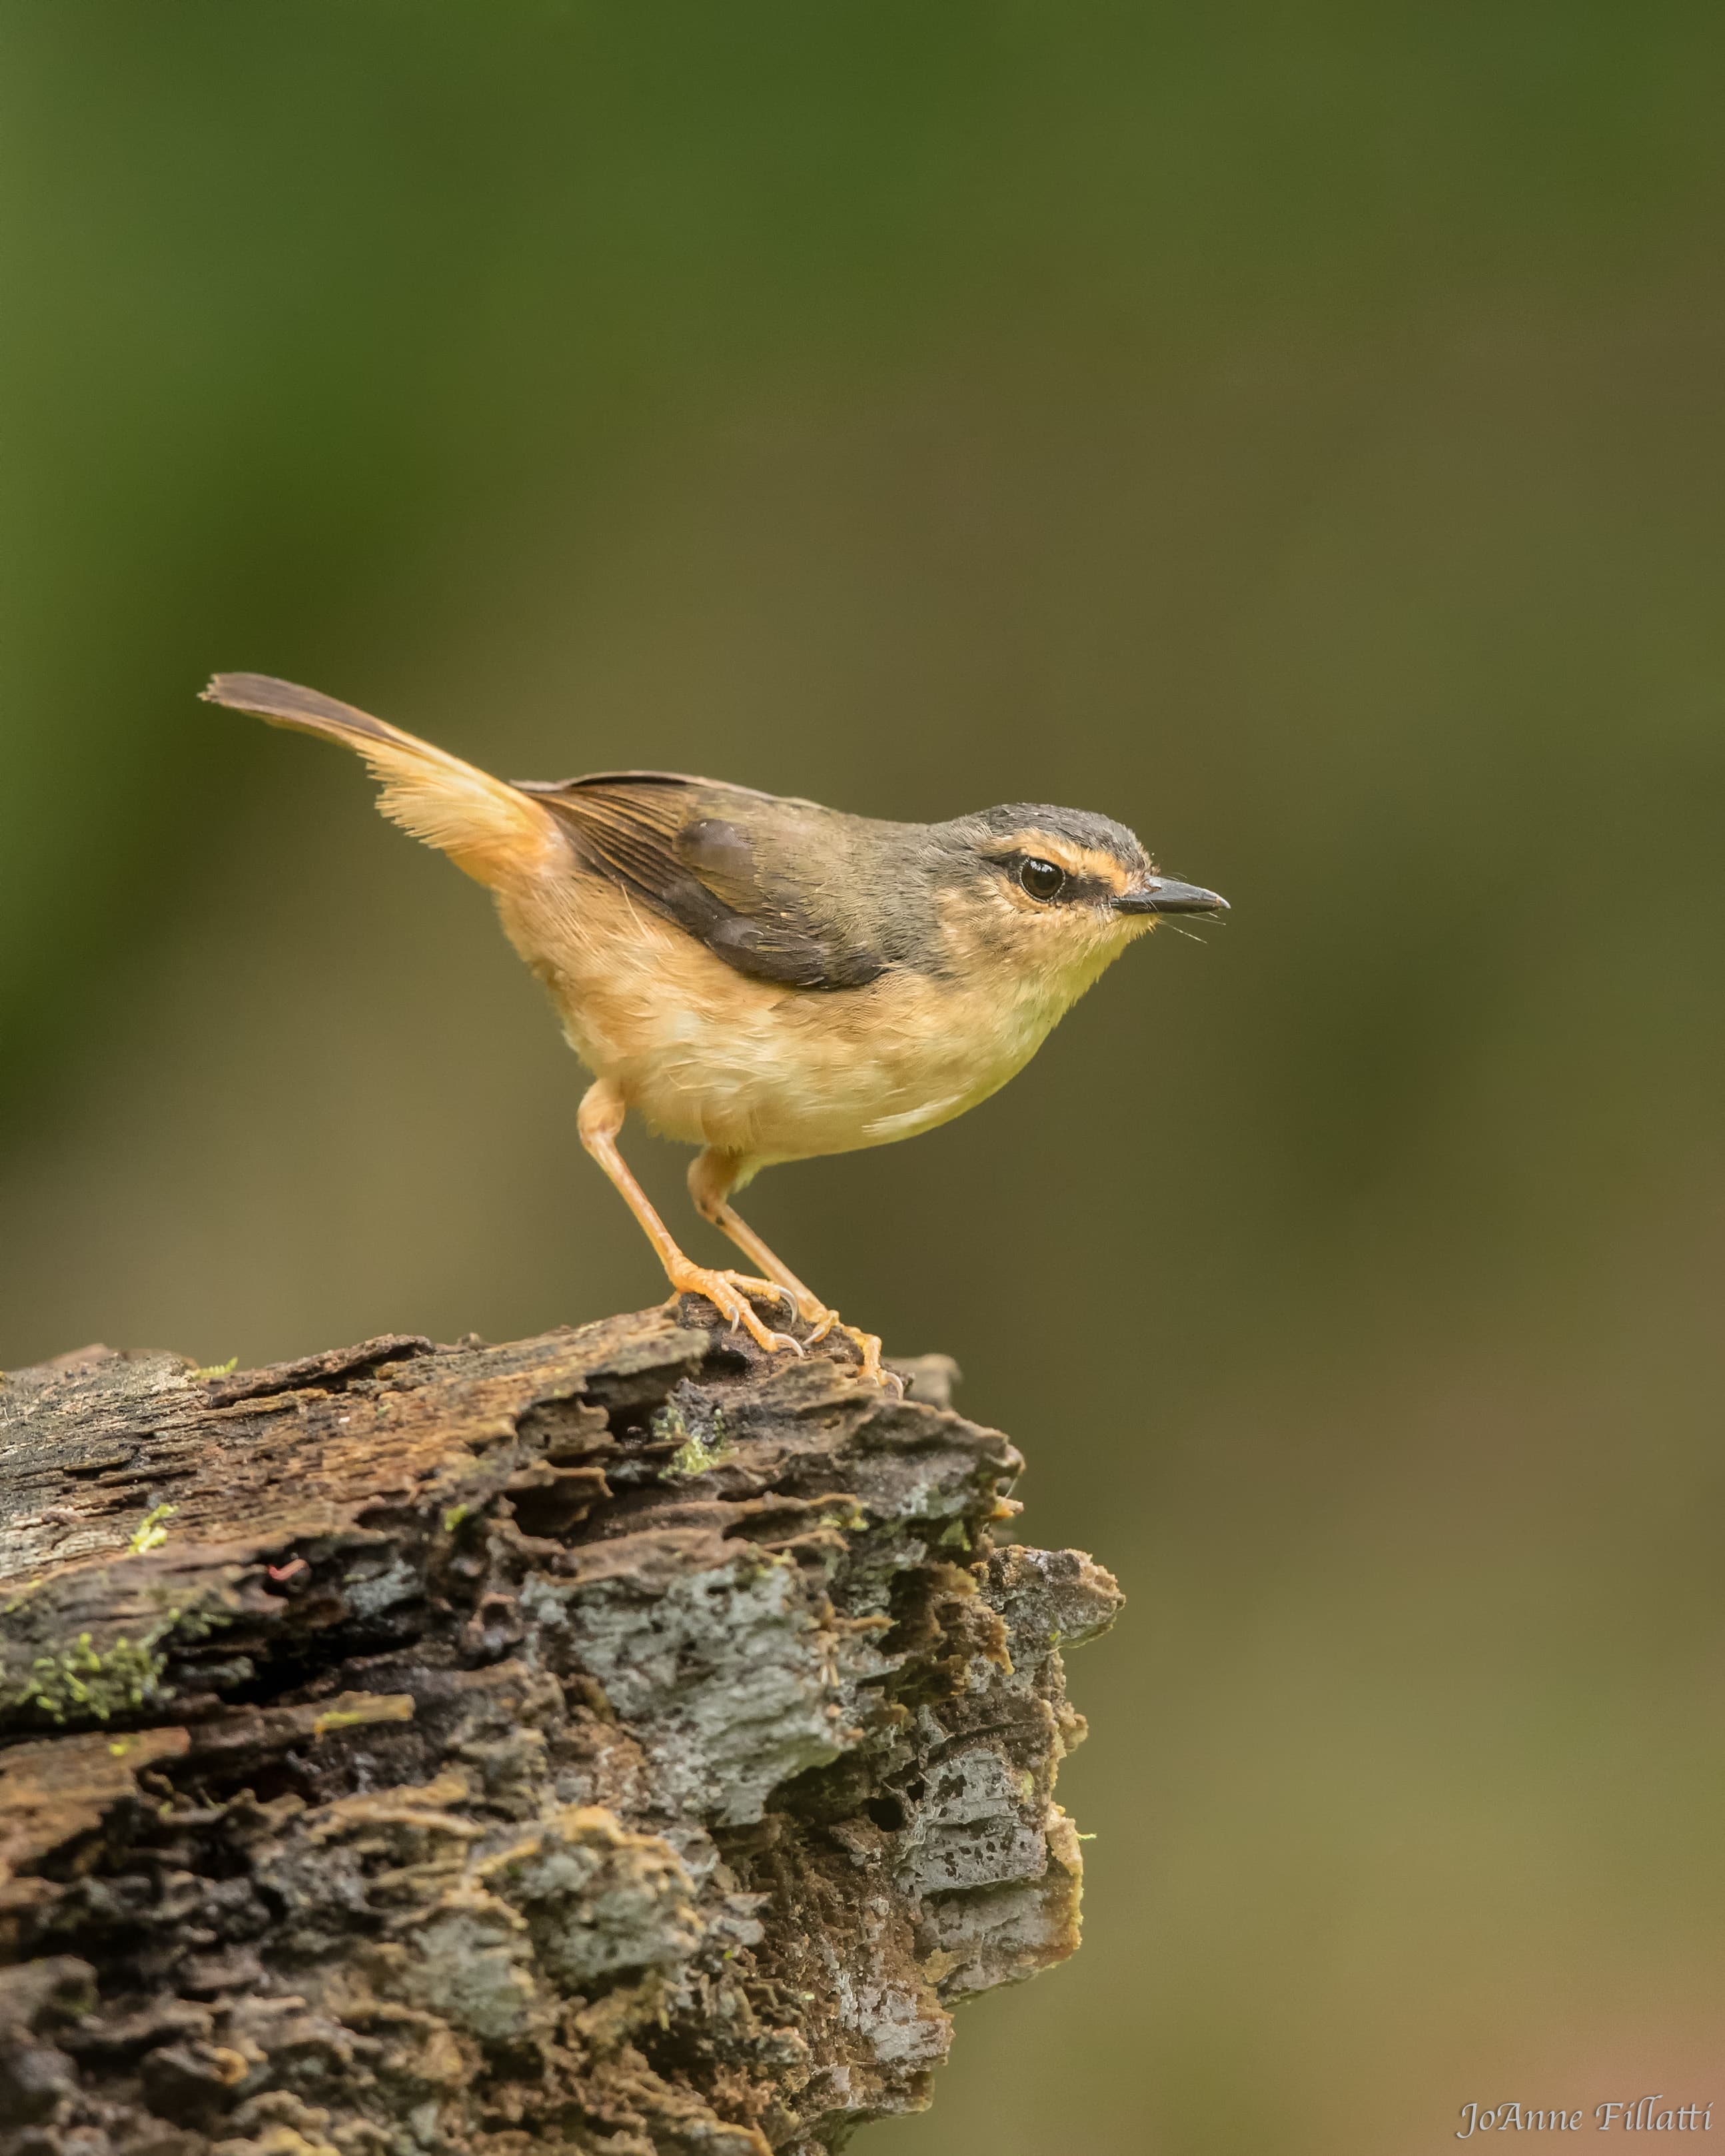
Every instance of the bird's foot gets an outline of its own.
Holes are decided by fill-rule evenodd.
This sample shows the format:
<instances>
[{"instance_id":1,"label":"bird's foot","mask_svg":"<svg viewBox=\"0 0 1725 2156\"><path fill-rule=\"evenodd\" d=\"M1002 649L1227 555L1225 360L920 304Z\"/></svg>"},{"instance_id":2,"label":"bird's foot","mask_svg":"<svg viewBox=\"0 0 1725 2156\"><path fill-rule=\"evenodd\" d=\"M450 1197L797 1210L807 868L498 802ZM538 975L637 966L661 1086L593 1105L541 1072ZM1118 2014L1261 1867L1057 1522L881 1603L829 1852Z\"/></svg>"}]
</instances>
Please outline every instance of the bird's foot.
<instances>
[{"instance_id":1,"label":"bird's foot","mask_svg":"<svg viewBox=\"0 0 1725 2156\"><path fill-rule=\"evenodd\" d=\"M897 1372L885 1369L882 1362L882 1342L880 1337L839 1321L835 1321L835 1329L844 1334L858 1349L862 1362L859 1376L864 1381L891 1389L901 1399L906 1392L904 1380Z\"/></svg>"},{"instance_id":2,"label":"bird's foot","mask_svg":"<svg viewBox=\"0 0 1725 2156\"><path fill-rule=\"evenodd\" d=\"M861 1365L859 1374L862 1380L894 1389L901 1398L904 1395L904 1382L896 1372L885 1370L881 1361L882 1344L881 1338L843 1322L836 1311L828 1307L810 1294L793 1297L798 1317L810 1327L803 1345L813 1348L835 1331L850 1341L859 1353Z\"/></svg>"},{"instance_id":3,"label":"bird's foot","mask_svg":"<svg viewBox=\"0 0 1725 2156\"><path fill-rule=\"evenodd\" d=\"M754 1310L751 1298L755 1296L781 1300L794 1310L797 1300L777 1284L753 1276L711 1269L685 1260L677 1267L666 1266L675 1295L694 1294L711 1302L732 1331L741 1326L765 1353L788 1351L800 1356L805 1352L803 1344L790 1334L769 1329Z\"/></svg>"}]
</instances>

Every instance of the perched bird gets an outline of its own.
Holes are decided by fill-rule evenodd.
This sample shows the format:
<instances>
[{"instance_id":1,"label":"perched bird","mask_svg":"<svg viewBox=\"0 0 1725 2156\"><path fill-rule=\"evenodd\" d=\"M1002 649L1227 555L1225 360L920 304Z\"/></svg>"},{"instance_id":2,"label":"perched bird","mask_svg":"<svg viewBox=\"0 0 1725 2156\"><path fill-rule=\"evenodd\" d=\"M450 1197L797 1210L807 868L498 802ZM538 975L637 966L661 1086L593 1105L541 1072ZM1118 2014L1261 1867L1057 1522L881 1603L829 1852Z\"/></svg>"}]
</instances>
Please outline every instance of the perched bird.
<instances>
[{"instance_id":1,"label":"perched bird","mask_svg":"<svg viewBox=\"0 0 1725 2156\"><path fill-rule=\"evenodd\" d=\"M856 1344L864 1378L882 1381L880 1339L841 1322L768 1248L729 1202L763 1165L884 1144L935 1127L985 1099L1023 1067L1065 1012L1129 943L1167 915L1224 913L1215 893L1161 875L1132 832L1099 814L1040 804L1012 803L935 824L883 822L703 778L631 771L547 783L505 782L348 705L266 675L218 674L203 697L354 749L382 783L381 811L492 891L506 933L550 993L570 1045L595 1076L578 1112L579 1134L644 1228L675 1291L703 1296L767 1351L802 1351L837 1328ZM766 1277L701 1266L683 1253L621 1157L617 1138L630 1109L665 1136L701 1147L688 1173L693 1203ZM794 1313L805 1338L769 1328L752 1305L757 1300Z\"/></svg>"}]
</instances>

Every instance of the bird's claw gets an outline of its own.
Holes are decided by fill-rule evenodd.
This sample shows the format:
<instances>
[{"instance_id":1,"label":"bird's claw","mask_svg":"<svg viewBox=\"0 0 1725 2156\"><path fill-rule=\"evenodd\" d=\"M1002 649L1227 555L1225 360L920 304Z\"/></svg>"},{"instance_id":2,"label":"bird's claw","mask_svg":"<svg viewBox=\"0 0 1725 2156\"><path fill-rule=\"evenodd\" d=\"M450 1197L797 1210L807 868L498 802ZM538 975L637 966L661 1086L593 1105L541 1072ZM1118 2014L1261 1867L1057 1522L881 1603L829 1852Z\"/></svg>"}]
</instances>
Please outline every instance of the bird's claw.
<instances>
[{"instance_id":1,"label":"bird's claw","mask_svg":"<svg viewBox=\"0 0 1725 2156\"><path fill-rule=\"evenodd\" d=\"M764 1353L791 1352L801 1358L806 1353L803 1344L789 1334L768 1328L753 1308L751 1296L756 1294L783 1297L794 1310L796 1300L774 1283L691 1265L671 1275L674 1291L697 1295L713 1305L730 1332L742 1328Z\"/></svg>"},{"instance_id":2,"label":"bird's claw","mask_svg":"<svg viewBox=\"0 0 1725 2156\"><path fill-rule=\"evenodd\" d=\"M783 1302L792 1313L801 1315L798 1298L788 1288L772 1281L727 1270L720 1276L742 1292L750 1300L763 1297L774 1298Z\"/></svg>"},{"instance_id":3,"label":"bird's claw","mask_svg":"<svg viewBox=\"0 0 1725 2156\"><path fill-rule=\"evenodd\" d=\"M843 1322L837 1312L807 1294L799 1295L776 1282L735 1272L721 1271L691 1264L671 1276L675 1291L700 1296L714 1306L729 1331L745 1330L765 1353L788 1352L801 1358L836 1331L851 1342L860 1356L859 1380L891 1389L901 1399L906 1389L900 1373L883 1368L881 1338ZM803 1341L768 1327L752 1306L755 1297L780 1298L809 1329Z\"/></svg>"},{"instance_id":4,"label":"bird's claw","mask_svg":"<svg viewBox=\"0 0 1725 2156\"><path fill-rule=\"evenodd\" d=\"M857 1346L861 1358L860 1378L884 1388L891 1386L900 1399L904 1396L904 1381L897 1372L886 1370L881 1363L882 1343L880 1337L865 1332L856 1327L841 1324L839 1328Z\"/></svg>"},{"instance_id":5,"label":"bird's claw","mask_svg":"<svg viewBox=\"0 0 1725 2156\"><path fill-rule=\"evenodd\" d=\"M763 1343L768 1352L789 1352L802 1359L806 1354L805 1346L793 1336L771 1330L765 1333ZM759 1335L752 1335L759 1340L762 1337Z\"/></svg>"},{"instance_id":6,"label":"bird's claw","mask_svg":"<svg viewBox=\"0 0 1725 2156\"><path fill-rule=\"evenodd\" d=\"M884 1369L881 1360L882 1343L880 1337L843 1322L835 1310L827 1307L811 1296L797 1300L798 1313L811 1328L805 1339L811 1348L835 1332L847 1338L858 1351L860 1364L858 1374L861 1381L892 1388L901 1399L904 1394L904 1383L897 1373Z\"/></svg>"}]
</instances>

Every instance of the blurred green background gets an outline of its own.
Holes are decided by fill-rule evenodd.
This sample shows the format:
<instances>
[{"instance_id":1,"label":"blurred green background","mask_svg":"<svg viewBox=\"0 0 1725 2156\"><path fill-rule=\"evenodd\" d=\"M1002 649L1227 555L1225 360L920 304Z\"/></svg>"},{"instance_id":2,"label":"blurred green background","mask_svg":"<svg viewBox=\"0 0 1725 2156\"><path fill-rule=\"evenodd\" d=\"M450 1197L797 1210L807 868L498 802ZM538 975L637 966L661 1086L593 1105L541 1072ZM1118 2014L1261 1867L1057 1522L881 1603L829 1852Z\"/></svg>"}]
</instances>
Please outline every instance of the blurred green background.
<instances>
[{"instance_id":1,"label":"blurred green background","mask_svg":"<svg viewBox=\"0 0 1725 2156\"><path fill-rule=\"evenodd\" d=\"M1725 2099L1721 1336L1725 611L1725 13L1636 3L799 6L13 3L0 19L4 490L0 501L0 1364L105 1339L255 1363L392 1328L506 1337L658 1299L649 1250L575 1142L579 1073L473 886L377 823L351 761L193 700L214 667L274 670L362 703L512 776L642 764L689 768L905 818L1039 797L1112 812L1235 907L1227 930L1136 949L996 1101L930 1138L763 1177L750 1214L819 1288L901 1350L955 1353L970 1413L1008 1426L1029 1453L1027 1537L1095 1549L1130 1591L1127 1618L1070 1672L1096 1733L1061 1784L1090 1843L1089 1943L1070 1969L966 2010L932 2114L868 2129L882 2156L1391 2156L1449 2146L1461 2103ZM634 1154L680 1227L682 1155L636 1137Z\"/></svg>"}]
</instances>

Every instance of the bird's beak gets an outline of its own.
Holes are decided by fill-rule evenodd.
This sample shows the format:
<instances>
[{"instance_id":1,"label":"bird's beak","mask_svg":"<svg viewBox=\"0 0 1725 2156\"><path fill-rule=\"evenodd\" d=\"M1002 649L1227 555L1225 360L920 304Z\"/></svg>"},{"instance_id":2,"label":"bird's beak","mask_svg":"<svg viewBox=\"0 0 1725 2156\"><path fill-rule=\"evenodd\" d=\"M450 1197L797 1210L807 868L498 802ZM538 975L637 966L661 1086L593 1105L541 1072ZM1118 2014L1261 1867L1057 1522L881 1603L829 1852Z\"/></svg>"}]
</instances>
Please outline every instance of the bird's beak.
<instances>
[{"instance_id":1,"label":"bird's beak","mask_svg":"<svg viewBox=\"0 0 1725 2156\"><path fill-rule=\"evenodd\" d=\"M1184 913L1225 914L1229 910L1228 901L1213 891L1165 877L1148 875L1111 901L1116 912L1130 915Z\"/></svg>"}]
</instances>

